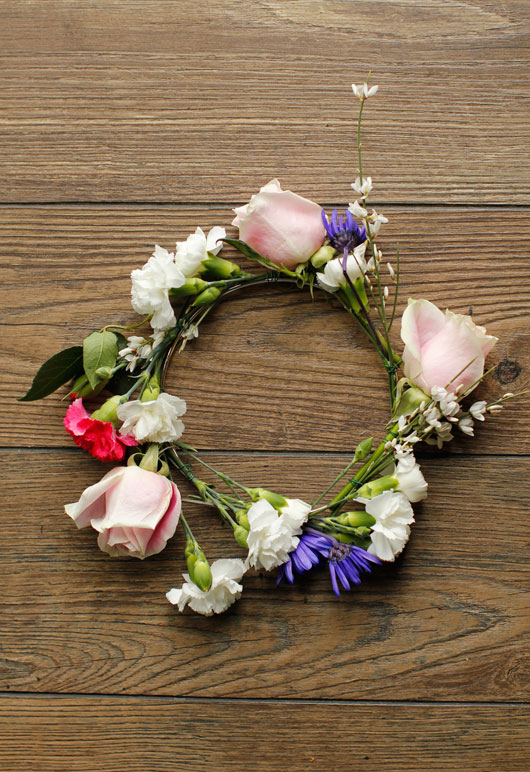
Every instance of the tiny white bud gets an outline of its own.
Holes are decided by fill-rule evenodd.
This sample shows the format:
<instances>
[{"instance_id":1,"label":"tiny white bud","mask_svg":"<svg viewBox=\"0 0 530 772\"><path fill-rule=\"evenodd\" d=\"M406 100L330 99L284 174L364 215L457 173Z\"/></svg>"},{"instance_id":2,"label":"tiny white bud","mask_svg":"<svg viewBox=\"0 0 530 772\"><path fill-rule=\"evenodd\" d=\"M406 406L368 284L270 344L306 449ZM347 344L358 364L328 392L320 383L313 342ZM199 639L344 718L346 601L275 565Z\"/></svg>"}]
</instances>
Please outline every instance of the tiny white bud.
<instances>
[{"instance_id":1,"label":"tiny white bud","mask_svg":"<svg viewBox=\"0 0 530 772\"><path fill-rule=\"evenodd\" d=\"M395 272L391 264L389 263L387 263L387 268L388 272L393 279L395 276Z\"/></svg>"},{"instance_id":2,"label":"tiny white bud","mask_svg":"<svg viewBox=\"0 0 530 772\"><path fill-rule=\"evenodd\" d=\"M383 292L385 300L388 299L389 295L389 291L388 286L385 286Z\"/></svg>"}]
</instances>

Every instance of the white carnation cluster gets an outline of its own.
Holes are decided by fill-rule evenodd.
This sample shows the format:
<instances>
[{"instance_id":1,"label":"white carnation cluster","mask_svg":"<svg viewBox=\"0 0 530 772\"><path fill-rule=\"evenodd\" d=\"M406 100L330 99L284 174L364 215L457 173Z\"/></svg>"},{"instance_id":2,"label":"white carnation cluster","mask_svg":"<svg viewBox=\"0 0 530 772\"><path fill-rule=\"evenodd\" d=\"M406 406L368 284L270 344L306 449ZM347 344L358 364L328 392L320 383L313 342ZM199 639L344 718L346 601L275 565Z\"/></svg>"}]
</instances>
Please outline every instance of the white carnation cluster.
<instances>
[{"instance_id":1,"label":"white carnation cluster","mask_svg":"<svg viewBox=\"0 0 530 772\"><path fill-rule=\"evenodd\" d=\"M142 268L134 270L131 275L132 283L132 306L138 314L152 315L151 324L155 332L164 331L175 325L176 319L169 297L169 290L183 286L188 278L192 278L197 272L209 253L217 255L222 247L221 239L225 238L226 232L224 228L215 225L206 235L200 227L183 242L177 242L175 254L157 245L152 256Z\"/></svg>"},{"instance_id":2,"label":"white carnation cluster","mask_svg":"<svg viewBox=\"0 0 530 772\"><path fill-rule=\"evenodd\" d=\"M151 442L156 443L173 442L180 438L184 430L184 424L180 418L186 411L186 402L178 397L162 391L156 399L143 402L139 400L135 400L124 403L117 408L118 418L124 422L121 428L122 434L131 434L140 442Z\"/></svg>"},{"instance_id":3,"label":"white carnation cluster","mask_svg":"<svg viewBox=\"0 0 530 772\"><path fill-rule=\"evenodd\" d=\"M250 530L247 537L248 551L247 563L254 568L269 570L280 565L286 561L289 553L297 547L302 525L306 521L311 509L310 505L298 499L287 499L287 503L278 511L267 499L261 498L250 506L247 514Z\"/></svg>"}]
</instances>

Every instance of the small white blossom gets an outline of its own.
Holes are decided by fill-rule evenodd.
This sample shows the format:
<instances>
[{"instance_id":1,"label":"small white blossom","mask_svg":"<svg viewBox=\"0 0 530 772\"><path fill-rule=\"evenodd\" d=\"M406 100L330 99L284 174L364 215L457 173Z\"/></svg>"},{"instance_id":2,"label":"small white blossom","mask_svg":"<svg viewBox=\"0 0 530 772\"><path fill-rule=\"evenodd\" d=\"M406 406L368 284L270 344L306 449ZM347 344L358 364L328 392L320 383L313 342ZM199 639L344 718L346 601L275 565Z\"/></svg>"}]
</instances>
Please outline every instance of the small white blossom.
<instances>
[{"instance_id":1,"label":"small white blossom","mask_svg":"<svg viewBox=\"0 0 530 772\"><path fill-rule=\"evenodd\" d=\"M281 514L263 497L251 505L247 513L250 529L247 539L249 550L247 561L250 566L269 570L282 564L287 560L289 552L296 548L299 542L298 536L301 532L301 527L306 520L311 509L310 505L300 500L287 500L287 505L283 507Z\"/></svg>"},{"instance_id":2,"label":"small white blossom","mask_svg":"<svg viewBox=\"0 0 530 772\"><path fill-rule=\"evenodd\" d=\"M398 554L402 551L410 535L410 524L414 522L414 515L411 505L403 493L390 491L386 491L370 500L361 498L356 499L365 505L366 512L375 518L376 522L372 527L371 538L372 542L367 551L384 561L393 561Z\"/></svg>"},{"instance_id":3,"label":"small white blossom","mask_svg":"<svg viewBox=\"0 0 530 772\"><path fill-rule=\"evenodd\" d=\"M355 193L359 194L362 198L366 198L372 190L372 177L362 177L364 178L357 177L354 183L350 184Z\"/></svg>"},{"instance_id":4,"label":"small white blossom","mask_svg":"<svg viewBox=\"0 0 530 772\"><path fill-rule=\"evenodd\" d=\"M501 412L503 410L503 406L500 404L494 404L487 407L487 412L489 412L493 414Z\"/></svg>"},{"instance_id":5,"label":"small white blossom","mask_svg":"<svg viewBox=\"0 0 530 772\"><path fill-rule=\"evenodd\" d=\"M223 612L241 596L243 588L239 581L247 570L243 561L239 559L222 559L216 561L211 565L212 583L209 590L203 591L192 582L188 574L182 574L185 581L180 589L175 588L166 593L166 597L171 604L178 605L179 611L183 611L186 605L196 612L207 616Z\"/></svg>"},{"instance_id":6,"label":"small white blossom","mask_svg":"<svg viewBox=\"0 0 530 772\"><path fill-rule=\"evenodd\" d=\"M139 359L145 359L150 356L152 351L163 339L165 335L165 331L158 331L154 336L148 339L138 336L130 336L127 340L129 345L118 352L119 356L128 362L126 370L133 372Z\"/></svg>"},{"instance_id":7,"label":"small white blossom","mask_svg":"<svg viewBox=\"0 0 530 772\"><path fill-rule=\"evenodd\" d=\"M392 279L394 279L395 275L395 271L391 264L388 261L387 265L387 269Z\"/></svg>"},{"instance_id":8,"label":"small white blossom","mask_svg":"<svg viewBox=\"0 0 530 772\"><path fill-rule=\"evenodd\" d=\"M470 408L469 407L469 412L475 420L484 421L485 419L484 415L486 411L486 407L487 405L486 401L478 401L472 404Z\"/></svg>"},{"instance_id":9,"label":"small white blossom","mask_svg":"<svg viewBox=\"0 0 530 772\"><path fill-rule=\"evenodd\" d=\"M352 90L356 98L358 98L361 102L377 93L379 86L375 85L370 88L366 82L361 85L352 84Z\"/></svg>"},{"instance_id":10,"label":"small white blossom","mask_svg":"<svg viewBox=\"0 0 530 772\"><path fill-rule=\"evenodd\" d=\"M183 242L177 242L175 258L175 262L186 278L194 277L202 261L208 257L207 252L217 255L222 248L223 244L221 239L225 238L226 234L225 229L219 226L214 226L209 232L207 237L200 227Z\"/></svg>"},{"instance_id":11,"label":"small white blossom","mask_svg":"<svg viewBox=\"0 0 530 772\"><path fill-rule=\"evenodd\" d=\"M143 402L138 400L130 401L121 405L117 409L118 418L124 422L121 428L121 434L131 434L140 442L146 441L159 443L176 441L184 432L184 424L179 418L186 413L186 402L178 397L162 392L156 399Z\"/></svg>"},{"instance_id":12,"label":"small white blossom","mask_svg":"<svg viewBox=\"0 0 530 772\"><path fill-rule=\"evenodd\" d=\"M383 292L385 300L387 300L389 296L389 291L388 286L384 286L384 288Z\"/></svg>"},{"instance_id":13,"label":"small white blossom","mask_svg":"<svg viewBox=\"0 0 530 772\"><path fill-rule=\"evenodd\" d=\"M411 452L408 456L400 458L396 468L392 475L398 482L398 491L402 492L410 502L414 503L427 498L427 493L428 485L424 478L419 465L416 461L414 456Z\"/></svg>"},{"instance_id":14,"label":"small white blossom","mask_svg":"<svg viewBox=\"0 0 530 772\"><path fill-rule=\"evenodd\" d=\"M464 417L459 420L458 425L459 429L465 434L470 436L474 436L474 423L471 417Z\"/></svg>"},{"instance_id":15,"label":"small white blossom","mask_svg":"<svg viewBox=\"0 0 530 772\"><path fill-rule=\"evenodd\" d=\"M168 289L181 287L185 281L185 276L175 263L173 254L156 244L154 253L145 265L140 269L133 270L131 274L132 284L132 305L135 311L140 314L152 314L151 325L156 330L164 330L174 326L176 319L169 298Z\"/></svg>"},{"instance_id":16,"label":"small white blossom","mask_svg":"<svg viewBox=\"0 0 530 772\"><path fill-rule=\"evenodd\" d=\"M377 212L374 208L369 216L364 222L365 226L373 238L375 238L379 232L382 224L388 223L388 218L385 216Z\"/></svg>"},{"instance_id":17,"label":"small white blossom","mask_svg":"<svg viewBox=\"0 0 530 772\"><path fill-rule=\"evenodd\" d=\"M447 391L445 388L438 386L434 386L431 391L431 394L434 401L438 403L439 409L444 416L454 416L459 412L460 407L455 394Z\"/></svg>"},{"instance_id":18,"label":"small white blossom","mask_svg":"<svg viewBox=\"0 0 530 772\"><path fill-rule=\"evenodd\" d=\"M357 201L357 200L349 204L349 210L353 215L355 217L359 219L363 219L367 217L368 213L366 209Z\"/></svg>"},{"instance_id":19,"label":"small white blossom","mask_svg":"<svg viewBox=\"0 0 530 772\"><path fill-rule=\"evenodd\" d=\"M333 259L326 263L323 272L317 273L317 278L320 286L325 290L332 293L336 291L347 283L343 270L343 257L339 257ZM355 282L358 278L363 277L367 269L367 265L364 258L366 247L366 241L355 248L353 254L348 255L346 263L346 271L351 281Z\"/></svg>"}]
</instances>

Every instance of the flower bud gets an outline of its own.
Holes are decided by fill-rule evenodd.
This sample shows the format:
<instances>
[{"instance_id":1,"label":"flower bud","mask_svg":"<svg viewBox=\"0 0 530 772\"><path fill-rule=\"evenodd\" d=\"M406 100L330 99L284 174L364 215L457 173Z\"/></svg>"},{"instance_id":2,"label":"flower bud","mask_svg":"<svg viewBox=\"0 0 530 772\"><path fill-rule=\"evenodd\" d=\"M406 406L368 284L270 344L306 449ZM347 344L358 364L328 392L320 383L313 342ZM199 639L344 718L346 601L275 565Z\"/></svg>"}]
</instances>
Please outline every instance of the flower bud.
<instances>
[{"instance_id":1,"label":"flower bud","mask_svg":"<svg viewBox=\"0 0 530 772\"><path fill-rule=\"evenodd\" d=\"M91 418L102 421L115 423L118 419L116 411L118 406L121 404L121 395L115 395L107 400L101 407L92 413Z\"/></svg>"},{"instance_id":2,"label":"flower bud","mask_svg":"<svg viewBox=\"0 0 530 772\"><path fill-rule=\"evenodd\" d=\"M235 518L238 524L248 531L250 530L250 523L249 525L247 510L243 509L240 509L235 512Z\"/></svg>"},{"instance_id":3,"label":"flower bud","mask_svg":"<svg viewBox=\"0 0 530 772\"><path fill-rule=\"evenodd\" d=\"M234 530L234 537L236 541L240 546L244 548L248 548L247 538L250 531L238 524Z\"/></svg>"},{"instance_id":4,"label":"flower bud","mask_svg":"<svg viewBox=\"0 0 530 772\"><path fill-rule=\"evenodd\" d=\"M287 499L280 495L262 488L251 488L249 493L253 502L263 499L267 500L274 508L278 510L287 505Z\"/></svg>"},{"instance_id":5,"label":"flower bud","mask_svg":"<svg viewBox=\"0 0 530 772\"><path fill-rule=\"evenodd\" d=\"M371 499L387 490L396 489L398 486L398 479L388 475L366 483L357 491L357 496L359 497Z\"/></svg>"},{"instance_id":6,"label":"flower bud","mask_svg":"<svg viewBox=\"0 0 530 772\"><path fill-rule=\"evenodd\" d=\"M183 285L177 288L173 288L169 290L169 296L176 298L185 297L198 294L200 293L208 287L208 283L202 279L198 278L188 278Z\"/></svg>"},{"instance_id":7,"label":"flower bud","mask_svg":"<svg viewBox=\"0 0 530 772\"><path fill-rule=\"evenodd\" d=\"M160 384L159 379L157 375L153 375L150 379L141 396L140 401L145 402L156 400L160 394Z\"/></svg>"},{"instance_id":8,"label":"flower bud","mask_svg":"<svg viewBox=\"0 0 530 772\"><path fill-rule=\"evenodd\" d=\"M340 524L354 528L370 526L376 523L375 519L365 511L352 511L339 514L335 519Z\"/></svg>"},{"instance_id":9,"label":"flower bud","mask_svg":"<svg viewBox=\"0 0 530 772\"><path fill-rule=\"evenodd\" d=\"M402 415L410 415L414 410L430 400L429 396L425 394L422 390L415 386L404 391L395 408L393 416L397 418Z\"/></svg>"},{"instance_id":10,"label":"flower bud","mask_svg":"<svg viewBox=\"0 0 530 772\"><path fill-rule=\"evenodd\" d=\"M210 286L199 294L196 298L192 304L193 307L198 307L206 305L213 303L220 297L221 293L220 289L216 287Z\"/></svg>"},{"instance_id":11,"label":"flower bud","mask_svg":"<svg viewBox=\"0 0 530 772\"><path fill-rule=\"evenodd\" d=\"M191 567L191 569L188 561L189 574L192 580L201 590L206 591L210 589L212 581L212 577L210 565L201 550L201 553Z\"/></svg>"},{"instance_id":12,"label":"flower bud","mask_svg":"<svg viewBox=\"0 0 530 772\"><path fill-rule=\"evenodd\" d=\"M159 445L154 443L150 444L147 450L143 456L139 464L140 467L148 471L157 472L159 463Z\"/></svg>"},{"instance_id":13,"label":"flower bud","mask_svg":"<svg viewBox=\"0 0 530 772\"><path fill-rule=\"evenodd\" d=\"M373 443L373 438L370 437L365 439L359 443L355 451L354 458L355 462L363 460L368 456L371 450Z\"/></svg>"},{"instance_id":14,"label":"flower bud","mask_svg":"<svg viewBox=\"0 0 530 772\"><path fill-rule=\"evenodd\" d=\"M335 256L336 252L334 248L328 245L321 247L314 253L310 259L311 264L317 269L321 267L331 260Z\"/></svg>"},{"instance_id":15,"label":"flower bud","mask_svg":"<svg viewBox=\"0 0 530 772\"><path fill-rule=\"evenodd\" d=\"M241 268L238 264L211 254L213 253L208 253L208 257L202 261L202 266L206 274L213 279L228 279L241 275Z\"/></svg>"},{"instance_id":16,"label":"flower bud","mask_svg":"<svg viewBox=\"0 0 530 772\"><path fill-rule=\"evenodd\" d=\"M105 387L108 381L109 380L103 380L98 383L93 389L86 375L82 374L74 382L71 390L67 396L71 396L75 394L77 397L84 398L98 395Z\"/></svg>"}]
</instances>

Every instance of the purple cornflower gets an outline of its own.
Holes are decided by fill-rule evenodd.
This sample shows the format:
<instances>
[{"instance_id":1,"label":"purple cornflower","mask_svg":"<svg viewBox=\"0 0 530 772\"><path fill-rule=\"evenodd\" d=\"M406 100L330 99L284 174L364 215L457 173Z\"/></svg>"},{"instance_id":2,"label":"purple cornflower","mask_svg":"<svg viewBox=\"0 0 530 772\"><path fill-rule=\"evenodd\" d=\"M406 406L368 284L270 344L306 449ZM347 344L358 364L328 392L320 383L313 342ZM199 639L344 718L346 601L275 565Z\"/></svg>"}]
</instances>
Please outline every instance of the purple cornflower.
<instances>
[{"instance_id":1,"label":"purple cornflower","mask_svg":"<svg viewBox=\"0 0 530 772\"><path fill-rule=\"evenodd\" d=\"M338 596L340 595L339 582L345 590L351 589L351 584L361 584L360 573L371 571L371 563L380 564L380 560L363 549L351 544L345 544L330 536L321 532L310 529L304 529L296 549L291 552L288 559L280 568L277 584L284 580L292 584L294 580L294 574L301 574L324 562L328 562L333 591Z\"/></svg>"},{"instance_id":2,"label":"purple cornflower","mask_svg":"<svg viewBox=\"0 0 530 772\"><path fill-rule=\"evenodd\" d=\"M321 214L323 223L327 233L331 246L344 254L351 252L360 244L366 240L366 228L358 224L349 210L346 210L344 214L338 220L338 212L335 208L329 222L323 209Z\"/></svg>"}]
</instances>

